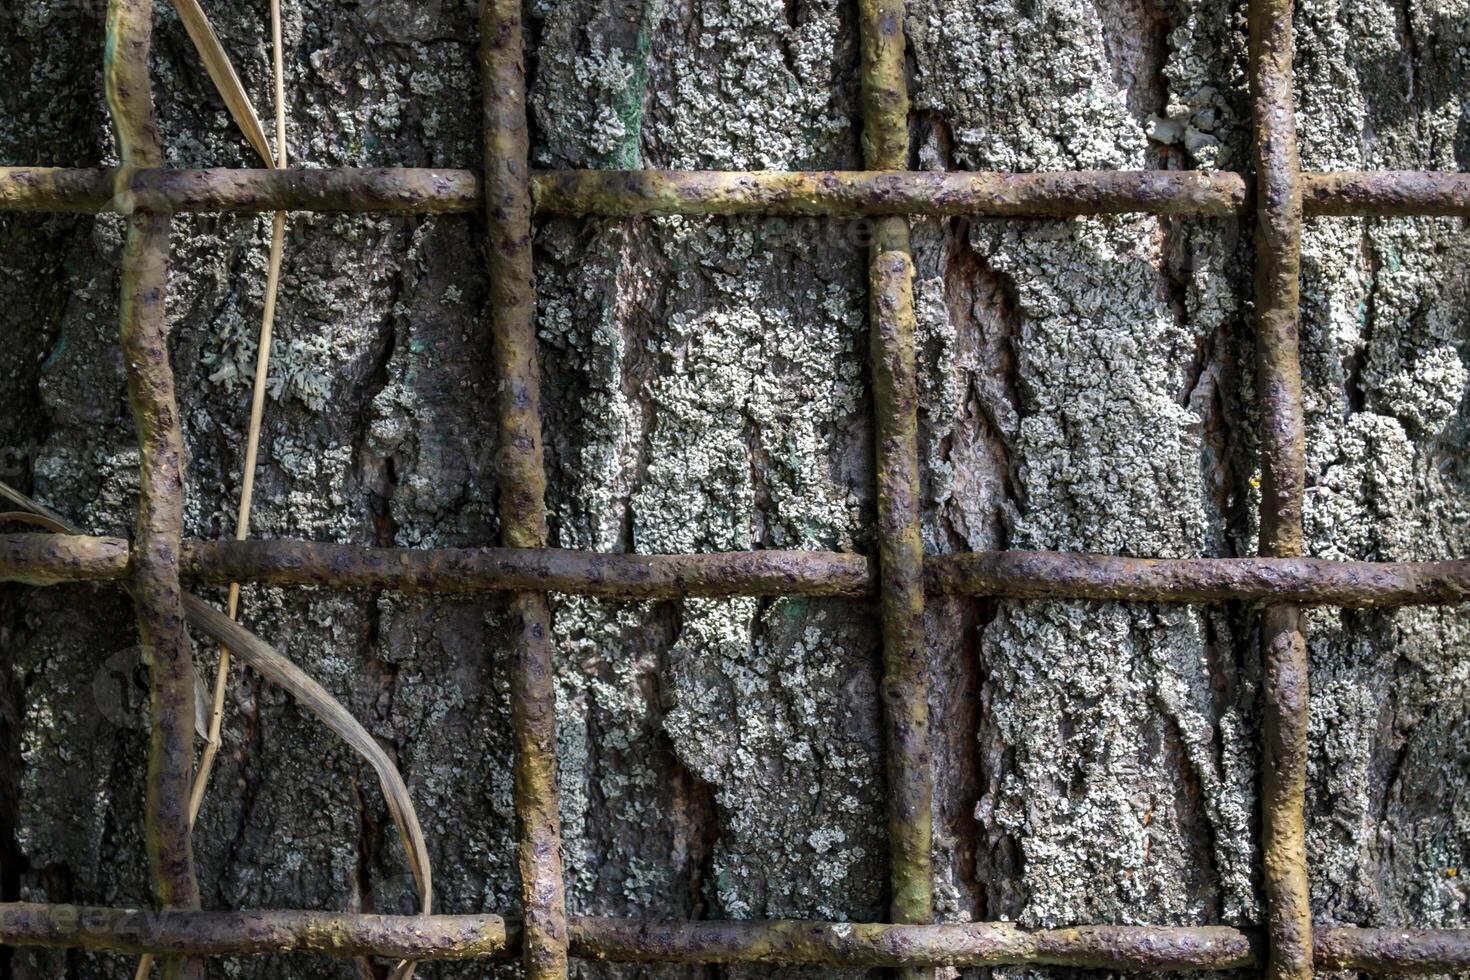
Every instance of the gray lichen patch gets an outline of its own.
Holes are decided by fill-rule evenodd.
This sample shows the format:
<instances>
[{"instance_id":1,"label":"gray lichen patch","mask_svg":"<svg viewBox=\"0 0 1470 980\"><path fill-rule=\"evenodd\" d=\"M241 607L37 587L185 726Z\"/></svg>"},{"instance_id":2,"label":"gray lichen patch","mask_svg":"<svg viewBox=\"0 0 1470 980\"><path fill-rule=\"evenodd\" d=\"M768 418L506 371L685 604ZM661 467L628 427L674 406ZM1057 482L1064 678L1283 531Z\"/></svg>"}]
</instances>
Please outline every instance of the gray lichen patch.
<instances>
[{"instance_id":1,"label":"gray lichen patch","mask_svg":"<svg viewBox=\"0 0 1470 980\"><path fill-rule=\"evenodd\" d=\"M985 170L1120 169L1139 166L1145 135L1129 116L1126 91L1112 83L1099 8L1091 3L1057 0L1018 5L999 0L979 4L938 0L911 5L906 24L918 67L914 90L914 108L936 114L953 132L955 159L963 168Z\"/></svg>"},{"instance_id":2,"label":"gray lichen patch","mask_svg":"<svg viewBox=\"0 0 1470 980\"><path fill-rule=\"evenodd\" d=\"M289 145L293 162L319 166L466 166L479 158L475 13L471 4L377 2L347 5L319 0L282 4ZM169 57L154 57L155 87L171 166L261 166L258 158L234 127L191 48L178 19L167 5L159 8L159 33ZM269 4L254 2L208 9L210 17L261 118L270 119L275 111L269 52Z\"/></svg>"},{"instance_id":3,"label":"gray lichen patch","mask_svg":"<svg viewBox=\"0 0 1470 980\"><path fill-rule=\"evenodd\" d=\"M662 553L770 546L848 548L865 536L860 421L864 414L863 319L858 299L837 284L856 278L861 256L850 250L831 268L799 258L779 236L831 233L819 222L793 230L750 221L695 223L669 220L642 226L608 224L588 246L574 246L556 223L542 235L542 329L549 389L569 394L549 404L555 521L561 545ZM700 860L698 868L622 859L583 869L572 855L573 897L597 910L656 912L680 881L698 907L727 916L819 915L854 919L880 914L883 870L881 759L878 753L872 614L829 604L688 601L677 607L623 607L569 600L558 606L557 631L578 668L565 680L571 706L583 706L587 728L564 733L572 775L564 783L569 828L587 827L588 843L604 840L607 824L658 828L646 845L667 859ZM642 764L631 748L660 747Z\"/></svg>"},{"instance_id":4,"label":"gray lichen patch","mask_svg":"<svg viewBox=\"0 0 1470 980\"><path fill-rule=\"evenodd\" d=\"M871 733L878 727L876 654L872 647L873 623L801 600L780 601L758 619L755 599L714 606L704 602L687 602L683 632L670 655L668 678L671 709L662 724L689 768L713 787L723 829L715 849L711 883L715 905L730 917L861 919L883 914L879 903L858 897L880 895L886 842L880 815L883 811L879 748ZM758 633L747 639L754 620Z\"/></svg>"},{"instance_id":5,"label":"gray lichen patch","mask_svg":"<svg viewBox=\"0 0 1470 980\"><path fill-rule=\"evenodd\" d=\"M1308 492L1306 521L1311 549L1327 557L1387 560L1455 556L1465 552L1464 407L1467 390L1465 284L1450 270L1464 263L1462 237L1450 222L1425 219L1393 222L1321 222L1306 242L1320 278L1308 296L1304 359L1314 396L1309 402L1309 467L1316 480ZM1462 922L1466 904L1455 879L1467 838L1449 815L1464 786L1463 747L1445 725L1463 699L1464 667L1454 655L1470 638L1463 609L1371 614L1317 613L1312 620L1313 712L1312 823L1308 836L1315 860L1314 899L1324 913L1342 921L1399 924L1446 924Z\"/></svg>"},{"instance_id":6,"label":"gray lichen patch","mask_svg":"<svg viewBox=\"0 0 1470 980\"><path fill-rule=\"evenodd\" d=\"M1020 881L992 881L991 912L1046 925L1130 918L1143 908L1155 921L1240 921L1253 914L1251 820L1253 805L1251 740L1238 685L1218 676L1204 615L1194 610L1154 611L1105 605L1040 603L1006 607L984 635L990 717L982 726L995 765L977 814L994 842L1015 841ZM1187 390L1198 325L1179 321L1162 297L1157 255L1147 245L1145 218L1051 226L984 226L972 232L972 243L1014 293L1016 423L1009 447L1017 513L1009 529L1011 547L1167 556L1201 553L1213 519L1202 464L1202 418L1179 394Z\"/></svg>"},{"instance_id":7,"label":"gray lichen patch","mask_svg":"<svg viewBox=\"0 0 1470 980\"><path fill-rule=\"evenodd\" d=\"M657 220L645 222L549 222L539 235L538 279L554 536L561 546L647 552L712 551L755 547L852 548L870 543L871 479L861 255L841 223ZM873 614L843 604L741 601L621 606L569 599L558 604L556 628L563 656L563 785L572 907L609 914L871 918L883 915L886 850ZM534 98L544 164L763 167L837 166L854 164L852 15L843 4L720 3L603 7L563 3L547 9Z\"/></svg>"}]
</instances>

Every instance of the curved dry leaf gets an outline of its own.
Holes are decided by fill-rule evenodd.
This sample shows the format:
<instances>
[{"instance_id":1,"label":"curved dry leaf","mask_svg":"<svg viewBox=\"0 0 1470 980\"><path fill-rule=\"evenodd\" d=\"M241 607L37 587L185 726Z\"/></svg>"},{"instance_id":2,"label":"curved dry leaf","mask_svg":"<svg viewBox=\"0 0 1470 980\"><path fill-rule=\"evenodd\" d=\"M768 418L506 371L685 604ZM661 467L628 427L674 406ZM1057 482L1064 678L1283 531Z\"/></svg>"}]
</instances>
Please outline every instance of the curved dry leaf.
<instances>
[{"instance_id":1,"label":"curved dry leaf","mask_svg":"<svg viewBox=\"0 0 1470 980\"><path fill-rule=\"evenodd\" d=\"M221 611L185 591L183 601L187 622L233 653L270 682L292 694L295 699L360 754L376 771L388 808L406 852L420 897L421 914L430 915L432 908L431 867L425 841L409 791L394 763L373 737L341 703L297 665ZM416 964L405 959L396 965L390 980L411 980Z\"/></svg>"},{"instance_id":2,"label":"curved dry leaf","mask_svg":"<svg viewBox=\"0 0 1470 980\"><path fill-rule=\"evenodd\" d=\"M59 514L42 504L21 493L0 480L0 497L4 497L30 515L47 519L62 533L79 535L83 533L80 528L72 524Z\"/></svg>"},{"instance_id":3,"label":"curved dry leaf","mask_svg":"<svg viewBox=\"0 0 1470 980\"><path fill-rule=\"evenodd\" d=\"M374 769L379 778L390 813L407 850L410 866L419 890L424 914L430 913L431 876L425 841L407 788L395 765L371 735L341 703L297 665L219 610L187 592L183 594L184 609L189 623L232 652L269 681L288 692L362 756Z\"/></svg>"}]
</instances>

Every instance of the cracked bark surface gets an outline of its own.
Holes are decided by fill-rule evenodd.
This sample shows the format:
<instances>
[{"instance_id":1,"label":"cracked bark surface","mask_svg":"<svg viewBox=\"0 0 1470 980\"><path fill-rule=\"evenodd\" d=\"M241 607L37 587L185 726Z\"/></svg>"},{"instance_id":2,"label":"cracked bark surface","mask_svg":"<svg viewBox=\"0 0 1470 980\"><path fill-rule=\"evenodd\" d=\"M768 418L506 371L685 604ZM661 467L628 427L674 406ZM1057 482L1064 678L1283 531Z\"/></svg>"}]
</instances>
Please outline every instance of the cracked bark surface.
<instances>
[{"instance_id":1,"label":"cracked bark surface","mask_svg":"<svg viewBox=\"0 0 1470 980\"><path fill-rule=\"evenodd\" d=\"M1248 319L1250 236L1237 222L1126 217L1055 222L916 222L926 543L931 552L1034 546L1167 556L1252 554L1254 442ZM759 547L874 549L862 228L812 218L545 222L537 240L552 540L562 547L680 551ZM1257 671L1246 610L945 600L932 602L939 914L1052 926L1080 922L1255 922ZM887 879L876 610L859 603L800 600L621 604L561 597L555 604L568 898L573 914L881 918ZM496 541L492 396L479 219L292 216L254 522L257 534L411 546L466 546ZM1165 0L911 0L909 18L917 168L1245 167L1242 6ZM1384 560L1466 556L1467 243L1458 220L1313 219L1304 242L1303 358L1309 396L1308 551L1319 556ZM539 0L530 6L534 164L546 167L859 167L853 10L836 0ZM1310 842L1317 917L1362 925L1464 925L1467 825L1467 612L1312 613L1313 735ZM425 822L443 911L515 910L509 720L497 603L248 588L243 618L333 689L398 758ZM120 595L92 586L0 591L0 895L117 905L144 900L140 701L131 615ZM130 527L135 464L116 343L116 219L0 216L0 469L97 534ZM411 885L372 775L280 694L236 674L219 768L196 837L205 907L409 910ZM312 165L478 166L474 4L464 0L285 3L293 157ZM1297 74L1305 167L1470 167L1463 1L1302 0ZM169 310L189 459L188 534L219 538L232 526L269 219L178 217ZM100 98L101 7L69 0L20 0L0 13L0 164L89 165L113 153ZM250 166L168 6L161 4L155 86L171 166ZM264 0L209 9L261 111L269 105ZM125 977L130 963L91 955L0 951L0 978ZM212 975L256 978L372 977L365 964L245 959L213 963ZM835 971L573 966L578 975L831 974ZM438 963L424 977L484 976L485 969Z\"/></svg>"}]
</instances>

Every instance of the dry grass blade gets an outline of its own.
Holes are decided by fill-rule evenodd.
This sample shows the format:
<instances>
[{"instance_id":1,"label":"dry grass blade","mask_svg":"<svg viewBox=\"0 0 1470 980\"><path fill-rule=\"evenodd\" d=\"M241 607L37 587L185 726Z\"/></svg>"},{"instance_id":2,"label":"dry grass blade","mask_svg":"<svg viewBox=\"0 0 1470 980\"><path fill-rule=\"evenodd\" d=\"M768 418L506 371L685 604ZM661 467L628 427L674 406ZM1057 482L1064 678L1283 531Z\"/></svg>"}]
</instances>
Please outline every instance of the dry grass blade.
<instances>
[{"instance_id":1,"label":"dry grass blade","mask_svg":"<svg viewBox=\"0 0 1470 980\"><path fill-rule=\"evenodd\" d=\"M408 790L396 766L373 737L337 699L293 662L220 611L187 592L184 596L185 612L190 625L232 651L267 680L292 694L298 701L355 750L371 765L378 777L393 820L403 842L419 894L422 914L431 913L432 877L426 843ZM81 530L54 512L0 481L0 495L25 510L22 514L4 513L0 519L23 520L61 533L80 534ZM394 978L405 980L413 973L413 963L404 960L395 967Z\"/></svg>"},{"instance_id":2,"label":"dry grass blade","mask_svg":"<svg viewBox=\"0 0 1470 980\"><path fill-rule=\"evenodd\" d=\"M248 534L273 335L273 329L283 254L286 212L277 212L274 219L263 317L260 331L241 494L237 515L236 540L245 540ZM221 734L230 665L230 650L221 647L216 673L211 708L205 734L205 744L191 794L189 811L191 825L197 818L221 742ZM233 620L237 618L241 590L238 583L231 583L227 603L228 617ZM283 143L282 162L286 158Z\"/></svg>"},{"instance_id":3,"label":"dry grass blade","mask_svg":"<svg viewBox=\"0 0 1470 980\"><path fill-rule=\"evenodd\" d=\"M197 0L173 0L173 5L180 17L210 76L221 95L230 113L246 137L268 167L275 166L264 128L208 18Z\"/></svg>"},{"instance_id":4,"label":"dry grass blade","mask_svg":"<svg viewBox=\"0 0 1470 980\"><path fill-rule=\"evenodd\" d=\"M283 256L286 212L280 210L274 217L262 322L260 332L241 493L237 514L236 539L243 540L248 536L254 481L269 368L273 329ZM228 69L234 88L221 83L223 73L210 72L226 101L241 99L249 110L252 124L235 117L270 166L287 167L286 123L284 99L284 61L279 0L272 0L271 9L277 157L273 160L263 147L264 137L259 122L216 39L211 47L202 43L195 34L196 45L207 64L215 57ZM191 825L197 819L219 749L230 666L230 650L220 649L211 708L205 734L205 744L190 797L189 816ZM231 583L227 604L229 619L237 619L241 586ZM205 28L209 26L195 0L188 0ZM143 976L148 965L145 957L138 977Z\"/></svg>"},{"instance_id":5,"label":"dry grass blade","mask_svg":"<svg viewBox=\"0 0 1470 980\"><path fill-rule=\"evenodd\" d=\"M269 166L284 169L287 165L287 148L284 85L284 62L279 0L271 0L271 18L277 157L271 158L262 125L197 0L175 0L175 4L217 87L239 126ZM252 499L283 254L286 213L282 210L274 215L263 316L260 333L240 501L237 514L236 539L243 540L248 536ZM197 819L221 743L221 735L232 652L226 644L219 651L212 701L204 731L205 742L189 800L190 825ZM237 620L241 586L231 582L227 603L227 620ZM151 956L141 958L135 980L143 980L151 967ZM394 974L405 980L413 973L412 964L400 963ZM404 823L395 812L395 819L403 831Z\"/></svg>"},{"instance_id":6,"label":"dry grass blade","mask_svg":"<svg viewBox=\"0 0 1470 980\"><path fill-rule=\"evenodd\" d=\"M274 215L262 321L260 331L241 492L237 515L236 538L243 541L248 535L272 343L273 328L283 259L286 212L280 210ZM190 824L196 820L209 784L219 749L231 662L231 650L223 645L219 653L211 707L204 734L205 741L189 802ZM272 165L284 169L288 164L284 83L284 64L280 0L271 0L271 13L277 157ZM239 583L231 583L227 603L227 618L233 622L237 619L241 592ZM138 980L145 976L150 964L146 956L139 964ZM404 980L413 973L411 966L405 973L400 963L399 970Z\"/></svg>"}]
</instances>

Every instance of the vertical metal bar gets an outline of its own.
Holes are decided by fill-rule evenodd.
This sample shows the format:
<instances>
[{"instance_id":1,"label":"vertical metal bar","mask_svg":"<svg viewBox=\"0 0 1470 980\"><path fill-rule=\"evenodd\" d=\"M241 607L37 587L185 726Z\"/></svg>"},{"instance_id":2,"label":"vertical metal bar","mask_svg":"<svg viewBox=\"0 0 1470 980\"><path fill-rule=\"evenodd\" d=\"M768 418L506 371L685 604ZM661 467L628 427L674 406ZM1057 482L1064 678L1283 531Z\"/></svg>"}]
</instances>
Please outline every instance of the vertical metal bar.
<instances>
[{"instance_id":1,"label":"vertical metal bar","mask_svg":"<svg viewBox=\"0 0 1470 980\"><path fill-rule=\"evenodd\" d=\"M871 349L876 423L880 579L884 648L884 696L888 750L891 913L895 923L928 923L933 917L932 852L932 780L929 741L928 662L924 633L923 551L919 510L919 470L913 269L907 217L891 216L876 220L869 269ZM902 170L907 168L909 135L902 0L859 0L865 163L869 169ZM931 967L905 968L908 977L933 976Z\"/></svg>"},{"instance_id":2,"label":"vertical metal bar","mask_svg":"<svg viewBox=\"0 0 1470 980\"><path fill-rule=\"evenodd\" d=\"M189 783L193 765L194 680L191 648L186 631L178 569L182 532L182 439L168 350L165 296L169 255L170 216L166 213L138 212L130 215L121 261L120 336L130 402L139 445L140 461L140 498L133 562L132 589L145 659L149 665L152 724L145 813L145 836L156 900L164 908L198 909L199 905L188 813ZM106 26L105 85L122 163L119 173L162 165L162 147L154 118L149 72L153 12L149 0L110 0ZM174 957L163 961L163 977L202 977L202 962Z\"/></svg>"},{"instance_id":3,"label":"vertical metal bar","mask_svg":"<svg viewBox=\"0 0 1470 980\"><path fill-rule=\"evenodd\" d=\"M1251 0L1249 11L1250 90L1256 127L1257 210L1255 303L1259 401L1262 418L1262 499L1259 549L1262 556L1293 557L1302 554L1302 509L1305 479L1304 422L1299 349L1299 292L1302 197L1293 101L1293 6L1291 0ZM1306 980L1312 976L1312 931L1305 844L1305 796L1309 684L1307 654L1300 606L1282 605L1265 609L1262 625L1265 724L1262 784L1264 874L1269 948L1267 975L1280 980Z\"/></svg>"},{"instance_id":4,"label":"vertical metal bar","mask_svg":"<svg viewBox=\"0 0 1470 980\"><path fill-rule=\"evenodd\" d=\"M500 382L499 485L503 544L517 548L540 548L547 544L539 375L536 351L528 124L520 0L483 0L481 12L481 61L484 107L485 189L495 368ZM512 714L516 743L515 793L520 836L519 859L525 921L524 960L529 980L559 980L568 974L567 932L556 761L555 678L547 600L544 593L517 593L510 602L514 636L511 671Z\"/></svg>"}]
</instances>

